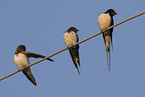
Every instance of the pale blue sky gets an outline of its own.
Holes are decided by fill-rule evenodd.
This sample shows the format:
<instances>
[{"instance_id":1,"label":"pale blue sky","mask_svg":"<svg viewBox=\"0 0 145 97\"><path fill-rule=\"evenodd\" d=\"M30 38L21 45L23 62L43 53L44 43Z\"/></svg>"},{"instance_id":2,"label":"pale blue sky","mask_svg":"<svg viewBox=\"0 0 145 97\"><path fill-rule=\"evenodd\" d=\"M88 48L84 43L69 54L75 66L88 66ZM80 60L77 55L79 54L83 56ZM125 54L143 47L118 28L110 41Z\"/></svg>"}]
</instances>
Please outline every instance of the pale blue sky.
<instances>
[{"instance_id":1,"label":"pale blue sky","mask_svg":"<svg viewBox=\"0 0 145 97\"><path fill-rule=\"evenodd\" d=\"M145 43L144 45L145 37L145 15L141 16L136 18L121 25L114 28L113 37L114 48L111 52L111 61L112 69L109 73L107 66L105 47L102 35L100 35L84 43L80 44L80 59L81 63L80 74L79 76L76 69L74 66L70 56L68 50L61 53L51 58L56 62L44 61L38 64L31 67L34 76L38 85L39 86L35 86L20 72L4 80L0 81L0 97L145 97ZM2 77L17 70L18 68L13 61L13 57L16 49L19 44L23 44L27 46L27 51L29 51L45 55L47 56L65 47L63 40L63 34L69 27L73 26L80 30L78 33L80 41L100 31L99 26L97 20L99 14L105 11L110 8L112 8L119 14L114 17L115 24L127 18L137 14L141 12L145 11L145 0L76 0L0 0L0 45L0 77ZM30 63L40 60L31 58Z\"/></svg>"}]
</instances>

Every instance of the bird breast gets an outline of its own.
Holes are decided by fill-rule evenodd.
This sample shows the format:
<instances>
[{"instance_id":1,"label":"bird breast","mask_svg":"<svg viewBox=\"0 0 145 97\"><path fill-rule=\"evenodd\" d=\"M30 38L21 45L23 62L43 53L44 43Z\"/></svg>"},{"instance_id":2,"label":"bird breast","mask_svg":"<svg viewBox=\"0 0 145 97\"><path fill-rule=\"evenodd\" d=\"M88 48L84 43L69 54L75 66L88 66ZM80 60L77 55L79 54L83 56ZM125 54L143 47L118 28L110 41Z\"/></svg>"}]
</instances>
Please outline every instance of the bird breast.
<instances>
[{"instance_id":1,"label":"bird breast","mask_svg":"<svg viewBox=\"0 0 145 97\"><path fill-rule=\"evenodd\" d=\"M23 68L27 66L28 64L29 66L29 61L26 55L22 53L17 53L19 54L15 54L14 57L14 62L19 68Z\"/></svg>"},{"instance_id":2,"label":"bird breast","mask_svg":"<svg viewBox=\"0 0 145 97\"><path fill-rule=\"evenodd\" d=\"M107 28L111 25L111 18L109 14L110 13L103 13L99 15L98 20L99 25L101 30L103 30Z\"/></svg>"},{"instance_id":3,"label":"bird breast","mask_svg":"<svg viewBox=\"0 0 145 97\"><path fill-rule=\"evenodd\" d=\"M65 32L64 36L63 37L64 42L67 47L69 47L75 44L76 43L77 43L78 36L77 33L76 33L73 31L72 30L69 34L69 32Z\"/></svg>"}]
</instances>

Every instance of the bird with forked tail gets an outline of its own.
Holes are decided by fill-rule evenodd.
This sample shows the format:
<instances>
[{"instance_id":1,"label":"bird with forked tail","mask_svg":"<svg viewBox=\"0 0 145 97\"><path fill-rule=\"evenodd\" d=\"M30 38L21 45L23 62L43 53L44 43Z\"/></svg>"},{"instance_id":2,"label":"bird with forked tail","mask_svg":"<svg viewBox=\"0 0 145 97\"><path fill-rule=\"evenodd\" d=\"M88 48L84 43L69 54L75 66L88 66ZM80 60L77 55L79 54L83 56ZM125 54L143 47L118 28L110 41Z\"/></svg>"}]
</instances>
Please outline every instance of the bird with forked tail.
<instances>
[{"instance_id":1,"label":"bird with forked tail","mask_svg":"<svg viewBox=\"0 0 145 97\"><path fill-rule=\"evenodd\" d=\"M30 64L29 61L28 57L29 59L29 57L40 58L45 58L45 56L38 54L30 52L28 52L26 51L26 47L23 45L19 45L16 50L14 57L14 62L19 68L20 69L24 69L22 71L27 78L36 86L37 86L37 84L33 75L31 71L30 67L24 68ZM53 62L54 62L52 59L48 58L46 59Z\"/></svg>"},{"instance_id":2,"label":"bird with forked tail","mask_svg":"<svg viewBox=\"0 0 145 97\"><path fill-rule=\"evenodd\" d=\"M75 28L75 27L71 27L65 32L65 34L64 33L63 40L64 40L64 42L67 47L71 47L71 48L69 48L69 52L70 52L71 57L76 68L77 68L78 74L80 74L78 66L80 66L80 59L79 59L79 45L78 44L74 46L73 45L76 44L79 41L79 39L77 34L77 31L80 31ZM72 45L73 47L71 47Z\"/></svg>"},{"instance_id":3,"label":"bird with forked tail","mask_svg":"<svg viewBox=\"0 0 145 97\"><path fill-rule=\"evenodd\" d=\"M98 21L101 31L102 31L113 25L114 25L113 16L117 14L113 9L108 9L106 12L99 14ZM112 47L113 49L112 36L113 28L112 28L108 30L103 33L101 34L103 34L103 38L106 46L107 62L109 72L111 70L111 66L110 55L110 39L111 41ZM109 53L109 58L108 56Z\"/></svg>"}]
</instances>

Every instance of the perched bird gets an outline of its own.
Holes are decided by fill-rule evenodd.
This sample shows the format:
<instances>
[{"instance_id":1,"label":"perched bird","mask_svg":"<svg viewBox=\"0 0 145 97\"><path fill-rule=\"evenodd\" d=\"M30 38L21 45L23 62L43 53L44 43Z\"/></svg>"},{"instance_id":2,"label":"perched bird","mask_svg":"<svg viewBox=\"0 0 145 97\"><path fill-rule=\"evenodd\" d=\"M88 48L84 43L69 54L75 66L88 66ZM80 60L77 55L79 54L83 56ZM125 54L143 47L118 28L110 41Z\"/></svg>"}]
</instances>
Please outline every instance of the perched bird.
<instances>
[{"instance_id":1,"label":"perched bird","mask_svg":"<svg viewBox=\"0 0 145 97\"><path fill-rule=\"evenodd\" d=\"M78 74L80 74L78 67L79 65L80 67L79 53L79 45L76 45L74 46L73 45L79 41L78 34L77 36L77 31L80 31L78 30L74 27L70 27L65 33L63 37L64 42L67 47L70 47L69 50L70 54L74 64L78 71ZM73 46L73 47L72 47L71 46Z\"/></svg>"},{"instance_id":2,"label":"perched bird","mask_svg":"<svg viewBox=\"0 0 145 97\"><path fill-rule=\"evenodd\" d=\"M113 9L109 9L105 12L100 14L98 18L98 22L101 30L102 31L113 25L114 25L113 16L117 14ZM111 69L110 54L110 39L111 41L112 47L113 49L112 36L113 28L109 29L111 30L105 31L103 34L102 32L104 40L106 47L107 60L108 68L109 72ZM109 55L109 63L108 60L108 53Z\"/></svg>"},{"instance_id":3,"label":"perched bird","mask_svg":"<svg viewBox=\"0 0 145 97\"><path fill-rule=\"evenodd\" d=\"M22 71L27 78L36 86L37 86L37 84L33 75L31 71L30 67L24 68L30 64L29 61L28 57L29 59L29 57L40 58L45 58L45 56L37 54L31 52L27 52L26 49L27 48L23 45L19 45L16 50L15 53L14 58L14 62L19 68L20 69L24 69ZM53 62L54 62L52 59L48 58L46 59Z\"/></svg>"}]
</instances>

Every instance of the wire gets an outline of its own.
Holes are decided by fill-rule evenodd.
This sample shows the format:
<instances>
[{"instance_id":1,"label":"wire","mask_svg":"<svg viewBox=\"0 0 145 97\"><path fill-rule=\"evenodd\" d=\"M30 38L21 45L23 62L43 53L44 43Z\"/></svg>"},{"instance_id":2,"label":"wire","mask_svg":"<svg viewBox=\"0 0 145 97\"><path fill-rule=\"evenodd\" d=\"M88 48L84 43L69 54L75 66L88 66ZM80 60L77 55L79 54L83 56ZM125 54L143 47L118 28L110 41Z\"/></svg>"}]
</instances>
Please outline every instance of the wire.
<instances>
[{"instance_id":1,"label":"wire","mask_svg":"<svg viewBox=\"0 0 145 97\"><path fill-rule=\"evenodd\" d=\"M79 42L78 42L74 45L72 46L78 45L76 44L80 44L96 36L97 36L102 33L108 30L121 24L128 21L141 15L145 14L145 11L143 12L133 16L118 23L109 27L101 32L100 32L89 37ZM0 81L4 79L17 73L28 67L32 66L38 63L43 61L48 58L58 54L70 48L72 47L69 47L69 48L65 48L58 51L46 57L31 64L30 64L24 68L23 69L19 69L16 71L12 73L1 78L0 77Z\"/></svg>"}]
</instances>

